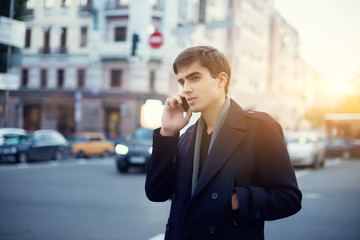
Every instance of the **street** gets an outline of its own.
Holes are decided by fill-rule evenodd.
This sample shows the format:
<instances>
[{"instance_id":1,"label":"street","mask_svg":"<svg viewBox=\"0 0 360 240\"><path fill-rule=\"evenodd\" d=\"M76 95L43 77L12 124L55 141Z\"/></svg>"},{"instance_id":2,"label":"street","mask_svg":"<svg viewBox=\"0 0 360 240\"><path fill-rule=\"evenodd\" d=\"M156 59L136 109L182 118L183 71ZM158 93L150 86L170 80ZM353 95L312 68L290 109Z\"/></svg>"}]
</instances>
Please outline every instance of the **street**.
<instances>
[{"instance_id":1,"label":"street","mask_svg":"<svg viewBox=\"0 0 360 240\"><path fill-rule=\"evenodd\" d=\"M153 203L147 200L144 191L145 174L135 171L128 174L117 174L112 157L105 159L100 158L82 159L70 159L59 162L42 162L26 164L0 164L0 239L4 240L33 239L40 240L55 239L114 239L135 240L162 239L169 211L170 202L162 203ZM340 239L360 239L360 191L358 187L360 180L360 160L343 161L339 159L332 159L327 161L325 168L317 170L307 169L296 169L299 186L303 193L303 209L297 214L285 219L270 222L266 222L265 236L267 240Z\"/></svg>"}]
</instances>

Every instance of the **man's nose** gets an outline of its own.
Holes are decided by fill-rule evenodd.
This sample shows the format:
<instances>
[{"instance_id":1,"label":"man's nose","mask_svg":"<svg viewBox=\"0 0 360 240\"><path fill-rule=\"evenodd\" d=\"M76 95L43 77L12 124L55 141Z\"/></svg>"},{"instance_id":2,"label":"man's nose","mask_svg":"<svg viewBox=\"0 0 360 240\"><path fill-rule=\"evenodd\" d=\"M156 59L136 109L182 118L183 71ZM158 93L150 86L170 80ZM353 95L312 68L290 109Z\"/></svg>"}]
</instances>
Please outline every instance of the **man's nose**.
<instances>
[{"instance_id":1,"label":"man's nose","mask_svg":"<svg viewBox=\"0 0 360 240\"><path fill-rule=\"evenodd\" d=\"M190 82L185 82L183 86L183 92L186 93L192 92L191 84L188 83Z\"/></svg>"}]
</instances>

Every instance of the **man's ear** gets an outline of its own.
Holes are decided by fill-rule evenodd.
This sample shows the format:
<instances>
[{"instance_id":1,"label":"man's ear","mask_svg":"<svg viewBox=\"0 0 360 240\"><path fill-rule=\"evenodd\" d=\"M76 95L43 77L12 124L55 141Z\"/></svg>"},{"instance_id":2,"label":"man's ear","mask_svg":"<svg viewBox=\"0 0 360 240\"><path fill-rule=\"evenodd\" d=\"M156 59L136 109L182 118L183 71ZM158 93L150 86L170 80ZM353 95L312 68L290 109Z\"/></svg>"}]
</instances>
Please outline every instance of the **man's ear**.
<instances>
[{"instance_id":1,"label":"man's ear","mask_svg":"<svg viewBox=\"0 0 360 240\"><path fill-rule=\"evenodd\" d=\"M227 74L225 72L221 72L218 76L218 81L219 79L218 84L218 86L222 88L226 88L225 87L227 83Z\"/></svg>"}]
</instances>

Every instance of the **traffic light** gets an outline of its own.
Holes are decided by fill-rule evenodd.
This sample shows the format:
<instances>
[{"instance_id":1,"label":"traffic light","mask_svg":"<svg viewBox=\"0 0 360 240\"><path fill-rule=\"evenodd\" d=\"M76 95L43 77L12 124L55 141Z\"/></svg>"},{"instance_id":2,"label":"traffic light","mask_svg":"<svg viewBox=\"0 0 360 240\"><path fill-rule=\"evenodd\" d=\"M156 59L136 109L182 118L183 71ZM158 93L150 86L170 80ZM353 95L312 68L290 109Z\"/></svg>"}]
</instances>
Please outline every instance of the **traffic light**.
<instances>
[{"instance_id":1,"label":"traffic light","mask_svg":"<svg viewBox=\"0 0 360 240\"><path fill-rule=\"evenodd\" d=\"M138 42L140 41L139 36L138 34L134 33L132 37L132 48L131 55L134 56L136 55L136 51Z\"/></svg>"}]
</instances>

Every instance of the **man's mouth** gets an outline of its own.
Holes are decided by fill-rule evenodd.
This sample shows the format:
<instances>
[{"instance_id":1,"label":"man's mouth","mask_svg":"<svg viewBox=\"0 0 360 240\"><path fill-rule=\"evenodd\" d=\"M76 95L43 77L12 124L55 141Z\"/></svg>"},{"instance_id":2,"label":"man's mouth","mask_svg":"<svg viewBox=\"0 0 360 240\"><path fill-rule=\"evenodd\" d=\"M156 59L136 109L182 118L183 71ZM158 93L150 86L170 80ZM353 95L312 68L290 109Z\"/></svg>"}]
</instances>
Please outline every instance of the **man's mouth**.
<instances>
[{"instance_id":1,"label":"man's mouth","mask_svg":"<svg viewBox=\"0 0 360 240\"><path fill-rule=\"evenodd\" d=\"M189 105L194 104L196 99L198 98L195 97L190 97L186 98L186 99Z\"/></svg>"}]
</instances>

